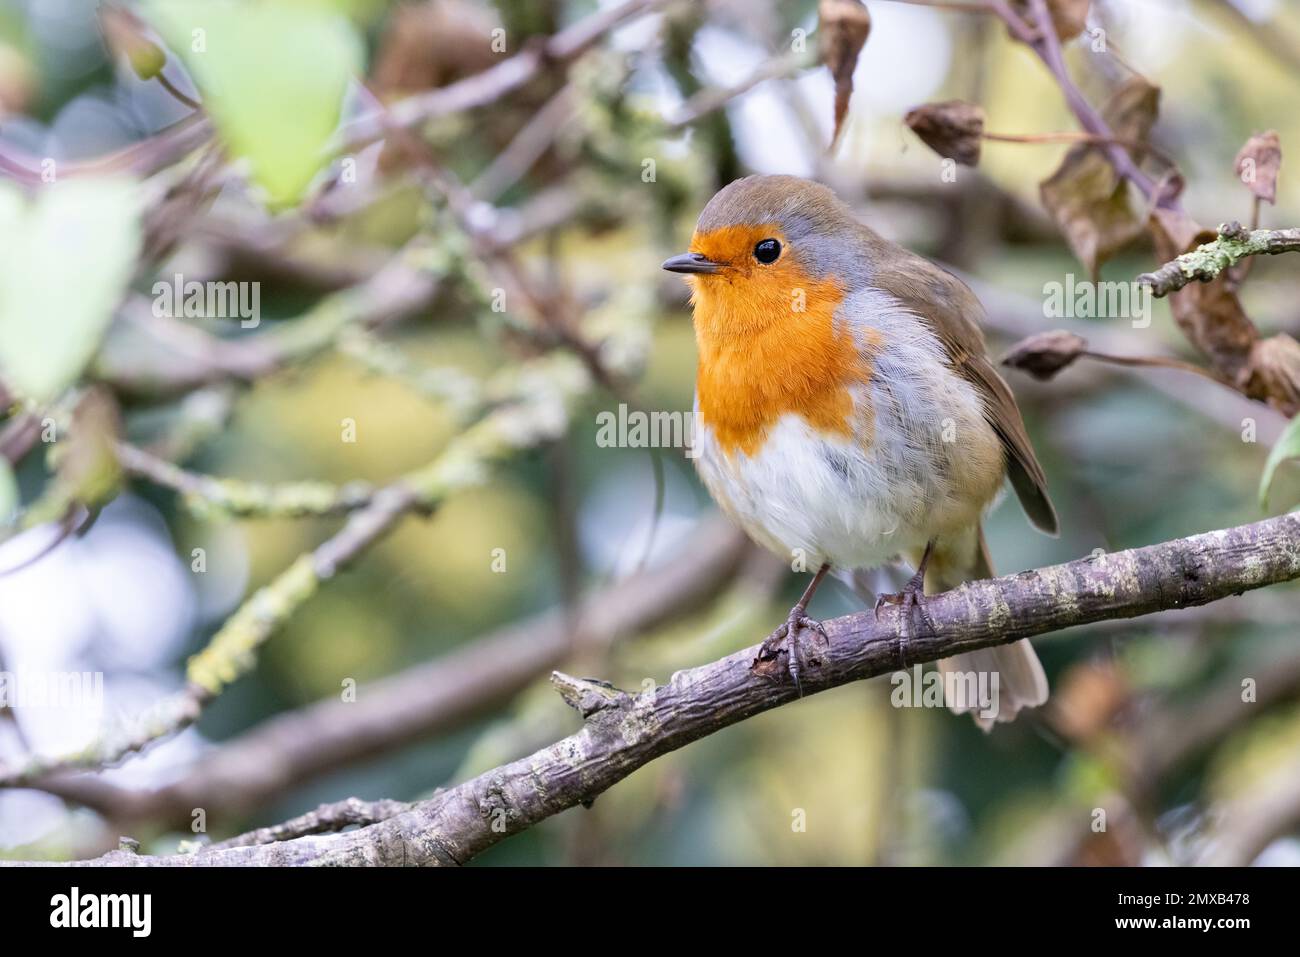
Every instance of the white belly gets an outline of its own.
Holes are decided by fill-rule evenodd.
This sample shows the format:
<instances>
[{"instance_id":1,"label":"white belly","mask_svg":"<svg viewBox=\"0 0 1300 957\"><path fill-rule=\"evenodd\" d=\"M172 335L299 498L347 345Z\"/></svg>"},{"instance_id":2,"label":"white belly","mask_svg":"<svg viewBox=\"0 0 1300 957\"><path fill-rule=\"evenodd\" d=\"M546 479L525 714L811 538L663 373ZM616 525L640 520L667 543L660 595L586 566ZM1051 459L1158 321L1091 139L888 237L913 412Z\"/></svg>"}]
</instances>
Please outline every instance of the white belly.
<instances>
[{"instance_id":1,"label":"white belly","mask_svg":"<svg viewBox=\"0 0 1300 957\"><path fill-rule=\"evenodd\" d=\"M887 346L873 357L873 382L855 390L854 435L845 438L818 434L802 417L789 413L778 420L755 455L723 451L697 411L696 465L703 482L719 505L759 543L812 571L826 560L839 569L873 568L900 554L921 550L930 539L965 532L978 523L1002 485L1002 443L986 420L976 389L949 368L939 345L914 316L876 311L871 324L882 331Z\"/></svg>"}]
</instances>

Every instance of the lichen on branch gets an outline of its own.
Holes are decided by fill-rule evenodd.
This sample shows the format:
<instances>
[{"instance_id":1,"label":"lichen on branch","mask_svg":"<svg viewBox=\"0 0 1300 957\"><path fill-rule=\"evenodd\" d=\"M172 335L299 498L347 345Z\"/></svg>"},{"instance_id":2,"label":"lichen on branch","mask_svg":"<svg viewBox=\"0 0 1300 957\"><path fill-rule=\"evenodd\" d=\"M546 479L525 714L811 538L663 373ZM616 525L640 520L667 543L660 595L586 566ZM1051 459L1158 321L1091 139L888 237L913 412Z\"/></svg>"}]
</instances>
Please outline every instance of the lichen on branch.
<instances>
[{"instance_id":1,"label":"lichen on branch","mask_svg":"<svg viewBox=\"0 0 1300 957\"><path fill-rule=\"evenodd\" d=\"M1151 272L1139 275L1136 281L1151 286L1154 296L1161 297L1178 290L1194 281L1209 282L1226 270L1247 257L1300 251L1300 228L1246 230L1238 222L1220 225L1217 238L1181 255Z\"/></svg>"}]
</instances>

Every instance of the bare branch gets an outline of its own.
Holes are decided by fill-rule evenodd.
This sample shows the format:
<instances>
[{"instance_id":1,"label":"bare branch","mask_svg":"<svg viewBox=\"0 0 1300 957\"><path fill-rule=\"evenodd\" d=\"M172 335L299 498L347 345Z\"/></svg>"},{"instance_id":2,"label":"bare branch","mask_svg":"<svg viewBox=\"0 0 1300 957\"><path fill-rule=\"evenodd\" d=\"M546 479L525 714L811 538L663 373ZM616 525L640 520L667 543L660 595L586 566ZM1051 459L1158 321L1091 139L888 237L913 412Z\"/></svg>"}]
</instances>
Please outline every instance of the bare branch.
<instances>
[{"instance_id":1,"label":"bare branch","mask_svg":"<svg viewBox=\"0 0 1300 957\"><path fill-rule=\"evenodd\" d=\"M792 684L778 679L779 661L758 661L755 645L716 662L674 674L669 683L634 695L597 682L556 674L556 683L585 715L580 731L542 750L445 791L384 822L341 835L303 837L275 844L152 858L117 850L86 865L371 864L462 864L499 841L561 811L590 801L652 759L796 698ZM936 659L1080 625L1200 605L1268 585L1300 578L1300 515L1286 515L1257 523L965 585L929 599L927 608L938 629L900 644L896 610L879 621L868 611L824 622L831 639L829 648L816 647L804 670L803 688L809 694Z\"/></svg>"},{"instance_id":2,"label":"bare branch","mask_svg":"<svg viewBox=\"0 0 1300 957\"><path fill-rule=\"evenodd\" d=\"M735 99L768 80L789 77L803 70L816 66L816 59L807 53L787 53L769 60L761 65L743 80L733 86L701 90L680 106L666 124L666 132L677 132L724 108Z\"/></svg>"},{"instance_id":3,"label":"bare branch","mask_svg":"<svg viewBox=\"0 0 1300 957\"><path fill-rule=\"evenodd\" d=\"M132 300L123 311L126 318L144 327L168 348L164 360L104 354L97 376L120 394L158 398L183 394L210 384L232 379L250 380L271 374L291 362L304 360L336 344L346 329L357 326L374 327L420 312L435 298L442 276L429 266L430 246L426 239L418 237L396 252L377 273L358 284L324 296L299 317L274 329L230 341L168 319L155 317L142 299Z\"/></svg>"},{"instance_id":4,"label":"bare branch","mask_svg":"<svg viewBox=\"0 0 1300 957\"><path fill-rule=\"evenodd\" d=\"M351 513L343 527L311 552L305 553L243 603L215 634L206 647L187 662L187 687L160 701L142 715L110 727L81 751L54 758L33 757L15 769L0 768L0 787L21 785L61 770L109 766L193 724L206 704L255 665L258 650L318 589L386 535L408 514L418 511L429 512L455 492L483 483L492 466L518 452L554 438L566 427L571 406L591 385L581 365L564 355L542 357L517 370L519 400L488 415L452 440L433 461L374 492L364 507Z\"/></svg>"},{"instance_id":5,"label":"bare branch","mask_svg":"<svg viewBox=\"0 0 1300 957\"><path fill-rule=\"evenodd\" d=\"M320 805L317 809L283 823L258 829L209 846L206 850L214 850L270 844L308 835L337 832L354 825L367 826L389 819L413 809L410 803L386 799L368 802L355 798L350 798L340 802Z\"/></svg>"},{"instance_id":6,"label":"bare branch","mask_svg":"<svg viewBox=\"0 0 1300 957\"><path fill-rule=\"evenodd\" d=\"M595 13L538 44L528 46L517 54L486 70L454 83L406 99L392 106L386 114L380 111L354 121L343 130L344 151L354 151L383 136L393 126L408 129L437 118L488 105L529 83L547 67L567 65L591 48L608 32L625 21L662 5L665 0L626 0L621 4Z\"/></svg>"},{"instance_id":7,"label":"bare branch","mask_svg":"<svg viewBox=\"0 0 1300 957\"><path fill-rule=\"evenodd\" d=\"M583 600L573 615L555 609L484 635L446 655L359 687L355 702L344 702L335 697L275 716L212 751L183 777L153 791L129 791L87 774L59 775L35 782L35 786L94 809L122 829L141 823L184 825L195 807L203 807L212 821L249 812L315 778L453 728L507 701L573 655L597 652L695 611L730 581L752 548L741 534L722 519L706 522L669 562L608 586Z\"/></svg>"}]
</instances>

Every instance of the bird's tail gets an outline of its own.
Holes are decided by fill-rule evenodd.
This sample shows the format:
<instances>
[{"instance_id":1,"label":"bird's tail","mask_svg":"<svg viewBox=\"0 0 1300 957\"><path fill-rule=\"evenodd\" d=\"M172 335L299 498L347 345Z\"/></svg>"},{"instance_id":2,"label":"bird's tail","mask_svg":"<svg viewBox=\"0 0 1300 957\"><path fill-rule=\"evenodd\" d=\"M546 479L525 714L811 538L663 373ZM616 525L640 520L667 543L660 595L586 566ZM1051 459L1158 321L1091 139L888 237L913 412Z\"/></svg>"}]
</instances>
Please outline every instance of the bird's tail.
<instances>
[{"instance_id":1,"label":"bird's tail","mask_svg":"<svg viewBox=\"0 0 1300 957\"><path fill-rule=\"evenodd\" d=\"M1024 640L965 653L937 661L940 672L944 674L945 702L954 713L969 712L983 731L990 731L994 723L1013 721L1021 709L1042 705L1048 698L1048 684L1041 664L1030 642ZM946 591L968 581L992 578L994 574L982 528L975 526L974 534L937 543L927 569L925 592L931 594ZM972 693L980 690L994 690L992 697Z\"/></svg>"}]
</instances>

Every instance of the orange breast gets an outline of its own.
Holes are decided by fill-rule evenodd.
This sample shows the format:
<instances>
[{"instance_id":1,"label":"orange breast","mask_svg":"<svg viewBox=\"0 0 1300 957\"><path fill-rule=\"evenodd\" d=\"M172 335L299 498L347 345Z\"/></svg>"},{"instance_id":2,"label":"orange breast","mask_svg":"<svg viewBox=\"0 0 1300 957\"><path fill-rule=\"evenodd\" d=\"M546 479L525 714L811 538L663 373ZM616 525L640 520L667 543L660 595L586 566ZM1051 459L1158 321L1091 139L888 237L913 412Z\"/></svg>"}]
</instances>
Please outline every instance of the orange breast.
<instances>
[{"instance_id":1,"label":"orange breast","mask_svg":"<svg viewBox=\"0 0 1300 957\"><path fill-rule=\"evenodd\" d=\"M819 432L843 438L853 434L853 402L848 386L869 381L871 369L846 323L835 321L835 313L845 294L835 281L813 279L791 262L779 262L769 269L750 268L743 272L700 277L692 283L699 360L697 382L700 415L725 453L757 454L777 421L788 413L800 416Z\"/></svg>"}]
</instances>

